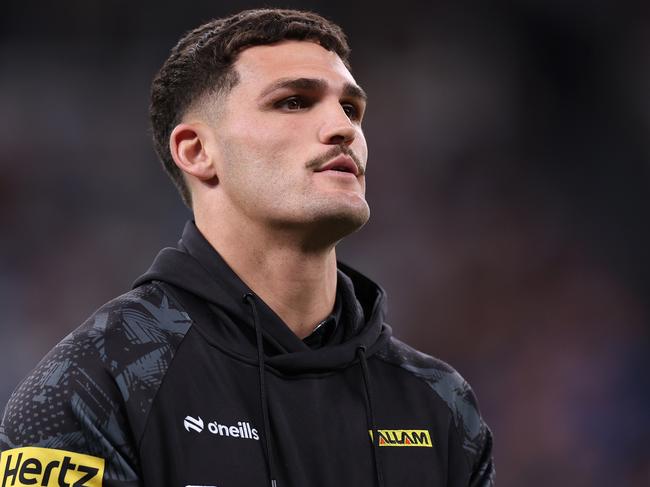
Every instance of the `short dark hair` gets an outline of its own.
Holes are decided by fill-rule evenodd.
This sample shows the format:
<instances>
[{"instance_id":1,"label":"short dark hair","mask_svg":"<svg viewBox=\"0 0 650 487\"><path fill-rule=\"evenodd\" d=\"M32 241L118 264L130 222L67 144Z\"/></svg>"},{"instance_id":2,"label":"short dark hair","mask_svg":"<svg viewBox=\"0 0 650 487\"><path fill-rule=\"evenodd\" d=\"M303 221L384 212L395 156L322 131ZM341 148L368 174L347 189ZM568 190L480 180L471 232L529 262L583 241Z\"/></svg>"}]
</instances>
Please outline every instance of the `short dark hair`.
<instances>
[{"instance_id":1,"label":"short dark hair","mask_svg":"<svg viewBox=\"0 0 650 487\"><path fill-rule=\"evenodd\" d=\"M180 170L174 162L169 149L169 139L172 131L185 114L200 97L210 93L227 92L237 84L238 78L233 66L239 53L249 47L272 44L284 40L301 40L315 42L324 48L337 54L348 68L350 51L345 34L339 26L313 12L283 9L252 9L224 18L212 20L186 33L175 46L152 82L149 114L152 127L154 146L165 170L177 187L185 204L191 208L191 195Z\"/></svg>"}]
</instances>

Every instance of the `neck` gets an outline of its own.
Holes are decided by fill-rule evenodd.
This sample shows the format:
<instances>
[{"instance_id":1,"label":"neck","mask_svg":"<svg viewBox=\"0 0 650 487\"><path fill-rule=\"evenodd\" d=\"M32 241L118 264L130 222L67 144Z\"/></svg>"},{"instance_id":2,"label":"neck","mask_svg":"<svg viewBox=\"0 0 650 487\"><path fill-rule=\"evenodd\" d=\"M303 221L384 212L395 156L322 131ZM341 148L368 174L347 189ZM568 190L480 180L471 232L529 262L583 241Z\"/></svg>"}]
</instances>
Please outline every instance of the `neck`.
<instances>
[{"instance_id":1,"label":"neck","mask_svg":"<svg viewBox=\"0 0 650 487\"><path fill-rule=\"evenodd\" d=\"M197 227L209 242L220 254L237 275L275 312L300 339L309 335L317 325L332 312L335 300L337 279L336 257L334 244L319 249L311 248L305 250L305 245L298 245L296 237L281 231L272 232L267 229L259 229L252 225L241 224L237 226L210 224L195 214Z\"/></svg>"}]
</instances>

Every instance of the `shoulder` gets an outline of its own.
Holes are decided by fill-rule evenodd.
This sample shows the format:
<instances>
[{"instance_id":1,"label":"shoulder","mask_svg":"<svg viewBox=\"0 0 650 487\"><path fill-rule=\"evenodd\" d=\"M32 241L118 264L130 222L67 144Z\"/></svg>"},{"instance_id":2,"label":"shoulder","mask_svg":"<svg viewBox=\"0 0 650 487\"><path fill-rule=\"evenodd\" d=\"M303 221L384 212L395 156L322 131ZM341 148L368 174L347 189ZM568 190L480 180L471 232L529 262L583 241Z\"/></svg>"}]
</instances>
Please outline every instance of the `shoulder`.
<instances>
[{"instance_id":1,"label":"shoulder","mask_svg":"<svg viewBox=\"0 0 650 487\"><path fill-rule=\"evenodd\" d=\"M423 381L447 404L457 424L462 424L471 436L479 433L480 425L477 401L467 381L452 367L443 361L423 353L392 336L387 346L376 355L383 360L399 367Z\"/></svg>"},{"instance_id":2,"label":"shoulder","mask_svg":"<svg viewBox=\"0 0 650 487\"><path fill-rule=\"evenodd\" d=\"M105 376L115 383L123 400L128 401L146 383L159 376L169 364L176 348L182 340L190 326L190 318L156 283L149 283L111 300L96 311L86 321L57 344L19 386L19 390L27 388L45 390L49 385L77 383L85 378L96 380Z\"/></svg>"},{"instance_id":3,"label":"shoulder","mask_svg":"<svg viewBox=\"0 0 650 487\"><path fill-rule=\"evenodd\" d=\"M170 365L176 350L190 327L190 319L156 283L149 283L107 302L81 325L57 344L19 385L7 404L0 428L0 451L27 445L73 451L114 460L106 465L114 470L112 478L128 478L133 476L136 446L156 393Z\"/></svg>"},{"instance_id":4,"label":"shoulder","mask_svg":"<svg viewBox=\"0 0 650 487\"><path fill-rule=\"evenodd\" d=\"M157 283L148 283L112 300L100 308L83 324L62 341L53 351L68 357L74 349L77 353L85 351L91 366L103 368L114 380L124 401L132 402L134 397L140 395L138 391L149 390L158 386L171 362L175 352L191 325L191 319ZM145 413L146 404L140 404L138 409ZM84 361L79 361L77 365L84 365Z\"/></svg>"},{"instance_id":5,"label":"shoulder","mask_svg":"<svg viewBox=\"0 0 650 487\"><path fill-rule=\"evenodd\" d=\"M166 341L176 336L183 336L188 330L190 323L189 317L162 288L158 283L148 283L110 301L97 310L93 315L62 341L75 341L101 336L107 339L124 338L136 344L141 343Z\"/></svg>"},{"instance_id":6,"label":"shoulder","mask_svg":"<svg viewBox=\"0 0 650 487\"><path fill-rule=\"evenodd\" d=\"M80 326L61 341L44 360L57 356L61 358L77 358L88 357L88 360L76 360L77 365L91 364L100 365L121 383L120 377L130 373L134 378L145 373L153 358L166 356L183 339L191 324L189 316L155 283L149 283L120 296L103 305ZM125 385L130 381L124 377ZM124 390L125 397L129 394Z\"/></svg>"},{"instance_id":7,"label":"shoulder","mask_svg":"<svg viewBox=\"0 0 650 487\"><path fill-rule=\"evenodd\" d=\"M468 383L453 367L441 360L423 353L392 336L386 347L377 353L378 358L398 367L426 383L431 389L447 406L461 439L462 447L471 465L476 465L484 454L486 448L491 447L491 433L480 414L477 399Z\"/></svg>"}]
</instances>

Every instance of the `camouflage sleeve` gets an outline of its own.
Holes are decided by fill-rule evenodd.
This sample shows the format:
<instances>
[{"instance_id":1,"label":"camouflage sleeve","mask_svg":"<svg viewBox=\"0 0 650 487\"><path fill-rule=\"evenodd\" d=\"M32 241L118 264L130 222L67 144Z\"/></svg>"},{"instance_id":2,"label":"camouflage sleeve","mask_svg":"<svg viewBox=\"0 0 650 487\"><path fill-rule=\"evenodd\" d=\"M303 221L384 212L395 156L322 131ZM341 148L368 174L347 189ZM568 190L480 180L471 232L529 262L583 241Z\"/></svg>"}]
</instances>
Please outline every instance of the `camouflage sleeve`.
<instances>
[{"instance_id":1,"label":"camouflage sleeve","mask_svg":"<svg viewBox=\"0 0 650 487\"><path fill-rule=\"evenodd\" d=\"M186 314L174 308L159 288L152 284L131 292L105 305L80 327L65 338L48 353L27 378L22 381L12 395L6 407L0 428L0 485L83 486L133 487L143 485L139 470L138 443L154 397L178 345L189 327L189 319Z\"/></svg>"},{"instance_id":2,"label":"camouflage sleeve","mask_svg":"<svg viewBox=\"0 0 650 487\"><path fill-rule=\"evenodd\" d=\"M425 382L444 402L450 411L469 472L469 478L467 482L463 481L462 485L470 487L493 487L495 483L495 470L492 455L492 435L489 428L480 415L477 400L470 386L459 373L446 363L418 351L396 339L392 337L390 346L381 354L384 359L397 365ZM453 482L449 485L461 485Z\"/></svg>"},{"instance_id":3,"label":"camouflage sleeve","mask_svg":"<svg viewBox=\"0 0 650 487\"><path fill-rule=\"evenodd\" d=\"M483 423L484 432L478 453L476 457L476 462L473 467L472 476L470 480L470 487L494 487L495 483L495 471L492 454L492 434L488 427Z\"/></svg>"}]
</instances>

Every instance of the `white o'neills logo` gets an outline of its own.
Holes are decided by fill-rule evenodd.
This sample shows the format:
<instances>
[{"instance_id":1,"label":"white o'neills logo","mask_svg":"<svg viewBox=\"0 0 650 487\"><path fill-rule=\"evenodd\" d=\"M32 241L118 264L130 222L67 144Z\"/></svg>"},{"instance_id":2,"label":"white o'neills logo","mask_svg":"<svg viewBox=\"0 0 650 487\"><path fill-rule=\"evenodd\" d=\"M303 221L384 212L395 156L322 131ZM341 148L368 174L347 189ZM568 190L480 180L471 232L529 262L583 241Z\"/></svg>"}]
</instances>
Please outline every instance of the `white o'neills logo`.
<instances>
[{"instance_id":1,"label":"white o'neills logo","mask_svg":"<svg viewBox=\"0 0 650 487\"><path fill-rule=\"evenodd\" d=\"M237 438L248 439L259 441L259 435L257 429L253 428L249 422L245 421L239 421L234 425L229 425L221 424L216 421L212 421L207 424L207 428L209 432L215 435ZM184 427L189 433L190 429L200 434L204 429L204 421L199 417L195 418L191 416L186 416L184 420Z\"/></svg>"},{"instance_id":2,"label":"white o'neills logo","mask_svg":"<svg viewBox=\"0 0 650 487\"><path fill-rule=\"evenodd\" d=\"M184 426L187 431L193 430L199 433L203 431L204 427L204 422L200 417L196 418L190 416L186 416L184 420Z\"/></svg>"}]
</instances>

